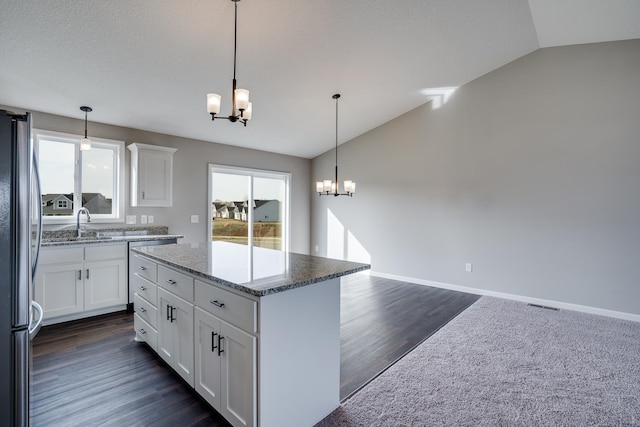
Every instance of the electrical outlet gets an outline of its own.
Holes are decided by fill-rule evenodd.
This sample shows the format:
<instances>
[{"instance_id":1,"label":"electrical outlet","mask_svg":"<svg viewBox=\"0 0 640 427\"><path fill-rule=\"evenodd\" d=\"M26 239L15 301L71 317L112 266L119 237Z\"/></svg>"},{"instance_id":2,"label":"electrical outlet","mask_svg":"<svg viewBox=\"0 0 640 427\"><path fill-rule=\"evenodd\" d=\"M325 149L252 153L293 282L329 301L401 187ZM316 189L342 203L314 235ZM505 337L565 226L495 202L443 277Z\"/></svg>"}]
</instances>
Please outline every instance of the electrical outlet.
<instances>
[{"instance_id":1,"label":"electrical outlet","mask_svg":"<svg viewBox=\"0 0 640 427\"><path fill-rule=\"evenodd\" d=\"M152 215L148 215L147 219L149 224L153 224L154 222L154 216Z\"/></svg>"},{"instance_id":2,"label":"electrical outlet","mask_svg":"<svg viewBox=\"0 0 640 427\"><path fill-rule=\"evenodd\" d=\"M473 270L473 264L471 263L466 263L465 266L465 271L468 272L472 272Z\"/></svg>"},{"instance_id":3,"label":"electrical outlet","mask_svg":"<svg viewBox=\"0 0 640 427\"><path fill-rule=\"evenodd\" d=\"M140 218L140 223L143 224L147 224L147 215L141 215Z\"/></svg>"},{"instance_id":4,"label":"electrical outlet","mask_svg":"<svg viewBox=\"0 0 640 427\"><path fill-rule=\"evenodd\" d=\"M199 223L199 215L191 215L191 223Z\"/></svg>"},{"instance_id":5,"label":"electrical outlet","mask_svg":"<svg viewBox=\"0 0 640 427\"><path fill-rule=\"evenodd\" d=\"M317 245L315 245L315 252L319 252L319 246Z\"/></svg>"},{"instance_id":6,"label":"electrical outlet","mask_svg":"<svg viewBox=\"0 0 640 427\"><path fill-rule=\"evenodd\" d=\"M136 224L136 215L126 215L126 224Z\"/></svg>"}]
</instances>

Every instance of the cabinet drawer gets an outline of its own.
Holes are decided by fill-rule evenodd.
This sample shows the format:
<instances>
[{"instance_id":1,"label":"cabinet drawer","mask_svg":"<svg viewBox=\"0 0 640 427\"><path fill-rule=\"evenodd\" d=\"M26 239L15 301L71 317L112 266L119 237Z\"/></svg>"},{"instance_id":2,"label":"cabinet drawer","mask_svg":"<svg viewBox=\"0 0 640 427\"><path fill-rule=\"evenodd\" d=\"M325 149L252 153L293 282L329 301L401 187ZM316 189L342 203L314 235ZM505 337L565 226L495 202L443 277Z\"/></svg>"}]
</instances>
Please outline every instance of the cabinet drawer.
<instances>
[{"instance_id":1,"label":"cabinet drawer","mask_svg":"<svg viewBox=\"0 0 640 427\"><path fill-rule=\"evenodd\" d=\"M38 260L40 264L48 264L67 263L82 262L84 258L84 247L70 247L68 248L43 248L40 253Z\"/></svg>"},{"instance_id":2,"label":"cabinet drawer","mask_svg":"<svg viewBox=\"0 0 640 427\"><path fill-rule=\"evenodd\" d=\"M86 246L84 256L86 261L110 260L115 259L124 259L126 256L126 248L124 243L113 245L105 245L101 244L91 245Z\"/></svg>"},{"instance_id":3,"label":"cabinet drawer","mask_svg":"<svg viewBox=\"0 0 640 427\"><path fill-rule=\"evenodd\" d=\"M152 261L148 260L137 255L133 255L130 267L130 271L153 282L157 282L158 276L158 268L157 264Z\"/></svg>"},{"instance_id":4,"label":"cabinet drawer","mask_svg":"<svg viewBox=\"0 0 640 427\"><path fill-rule=\"evenodd\" d=\"M195 300L198 306L221 319L247 331L253 333L257 332L257 301L252 300L222 289L214 285L209 284L196 280L195 285Z\"/></svg>"},{"instance_id":5,"label":"cabinet drawer","mask_svg":"<svg viewBox=\"0 0 640 427\"><path fill-rule=\"evenodd\" d=\"M192 303L194 300L194 279L189 276L163 266L158 266L158 285L166 289L176 295Z\"/></svg>"},{"instance_id":6,"label":"cabinet drawer","mask_svg":"<svg viewBox=\"0 0 640 427\"><path fill-rule=\"evenodd\" d=\"M137 274L131 276L130 288L133 292L139 295L155 306L157 305L157 285L141 277Z\"/></svg>"},{"instance_id":7,"label":"cabinet drawer","mask_svg":"<svg viewBox=\"0 0 640 427\"><path fill-rule=\"evenodd\" d=\"M157 352L157 331L136 313L134 316L134 327L136 334L136 341L146 342L153 350Z\"/></svg>"},{"instance_id":8,"label":"cabinet drawer","mask_svg":"<svg viewBox=\"0 0 640 427\"><path fill-rule=\"evenodd\" d=\"M134 296L134 310L136 314L146 321L150 325L155 328L157 327L157 309L154 304L146 300L136 293Z\"/></svg>"}]
</instances>

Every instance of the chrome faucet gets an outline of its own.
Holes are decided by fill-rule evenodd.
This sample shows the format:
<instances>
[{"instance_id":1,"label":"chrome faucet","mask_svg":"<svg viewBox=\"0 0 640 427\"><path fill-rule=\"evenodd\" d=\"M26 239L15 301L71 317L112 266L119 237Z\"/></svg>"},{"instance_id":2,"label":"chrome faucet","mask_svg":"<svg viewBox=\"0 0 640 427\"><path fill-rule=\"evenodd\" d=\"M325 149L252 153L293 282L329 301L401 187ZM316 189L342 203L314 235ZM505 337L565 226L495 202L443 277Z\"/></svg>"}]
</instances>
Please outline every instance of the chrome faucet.
<instances>
[{"instance_id":1,"label":"chrome faucet","mask_svg":"<svg viewBox=\"0 0 640 427\"><path fill-rule=\"evenodd\" d=\"M78 210L77 215L77 231L76 235L78 238L82 236L82 231L80 227L80 214L84 212L86 214L87 218L87 222L91 222L91 219L90 214L87 208L83 207L82 207Z\"/></svg>"}]
</instances>

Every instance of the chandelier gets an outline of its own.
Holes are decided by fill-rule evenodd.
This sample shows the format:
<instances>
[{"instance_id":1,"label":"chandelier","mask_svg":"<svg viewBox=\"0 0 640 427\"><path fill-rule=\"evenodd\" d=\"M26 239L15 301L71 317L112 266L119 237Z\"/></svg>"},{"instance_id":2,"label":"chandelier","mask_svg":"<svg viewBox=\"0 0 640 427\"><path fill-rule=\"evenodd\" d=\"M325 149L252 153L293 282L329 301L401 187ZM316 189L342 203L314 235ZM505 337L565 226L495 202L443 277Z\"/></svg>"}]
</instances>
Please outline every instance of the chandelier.
<instances>
[{"instance_id":1,"label":"chandelier","mask_svg":"<svg viewBox=\"0 0 640 427\"><path fill-rule=\"evenodd\" d=\"M231 113L228 117L220 116L215 116L220 112L221 100L221 95L214 93L207 93L207 111L211 114L212 120L219 119L225 119L231 122L240 122L246 127L247 122L251 119L252 113L252 104L249 100L249 91L245 89L237 89L236 80L237 37L237 3L241 0L231 0L235 5L234 40L233 82L232 85L232 108Z\"/></svg>"},{"instance_id":2,"label":"chandelier","mask_svg":"<svg viewBox=\"0 0 640 427\"><path fill-rule=\"evenodd\" d=\"M330 180L316 181L316 190L320 196L327 195L339 196L344 195L352 197L355 192L356 183L350 180L344 180L344 193L339 193L338 166L338 100L341 95L339 94L335 94L331 97L336 100L336 126L335 149L335 156L336 160L335 169L335 181Z\"/></svg>"}]
</instances>

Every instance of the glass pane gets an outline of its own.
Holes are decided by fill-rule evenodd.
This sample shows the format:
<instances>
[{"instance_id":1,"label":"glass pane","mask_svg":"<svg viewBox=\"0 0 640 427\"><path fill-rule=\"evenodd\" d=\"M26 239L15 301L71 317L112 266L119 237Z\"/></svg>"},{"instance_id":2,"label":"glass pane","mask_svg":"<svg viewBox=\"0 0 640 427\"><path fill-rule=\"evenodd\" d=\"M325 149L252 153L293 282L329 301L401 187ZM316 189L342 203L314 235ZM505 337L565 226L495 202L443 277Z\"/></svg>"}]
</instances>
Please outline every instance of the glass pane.
<instances>
[{"instance_id":1,"label":"glass pane","mask_svg":"<svg viewBox=\"0 0 640 427\"><path fill-rule=\"evenodd\" d=\"M114 183L116 182L115 171L115 152L111 149L99 148L94 146L91 150L82 152L82 206L88 209L91 214L107 214L109 215L113 213L113 203Z\"/></svg>"},{"instance_id":2,"label":"glass pane","mask_svg":"<svg viewBox=\"0 0 640 427\"><path fill-rule=\"evenodd\" d=\"M253 228L254 246L259 247L272 249L283 250L282 237L282 224L284 213L285 184L283 179L279 178L254 177Z\"/></svg>"},{"instance_id":3,"label":"glass pane","mask_svg":"<svg viewBox=\"0 0 640 427\"><path fill-rule=\"evenodd\" d=\"M73 215L74 186L75 151L75 144L69 143L40 139L38 146L38 159L41 183L42 199L42 210L44 216L56 216L65 215L69 216Z\"/></svg>"},{"instance_id":4,"label":"glass pane","mask_svg":"<svg viewBox=\"0 0 640 427\"><path fill-rule=\"evenodd\" d=\"M248 241L248 205L250 182L250 177L246 176L231 174L214 172L212 175L212 225L212 241L224 241L247 245Z\"/></svg>"}]
</instances>

